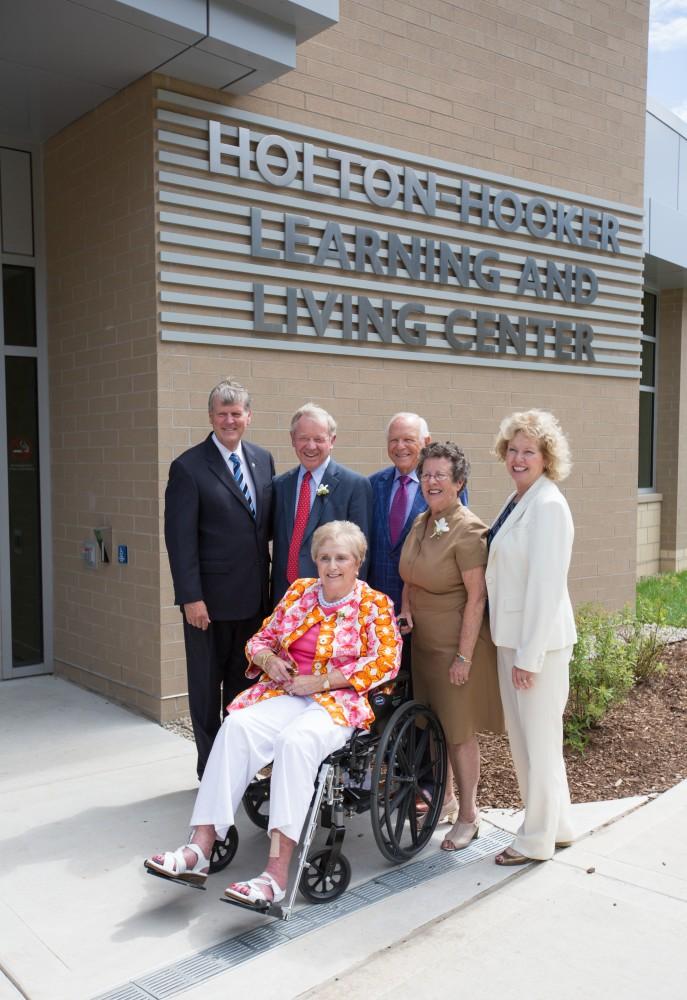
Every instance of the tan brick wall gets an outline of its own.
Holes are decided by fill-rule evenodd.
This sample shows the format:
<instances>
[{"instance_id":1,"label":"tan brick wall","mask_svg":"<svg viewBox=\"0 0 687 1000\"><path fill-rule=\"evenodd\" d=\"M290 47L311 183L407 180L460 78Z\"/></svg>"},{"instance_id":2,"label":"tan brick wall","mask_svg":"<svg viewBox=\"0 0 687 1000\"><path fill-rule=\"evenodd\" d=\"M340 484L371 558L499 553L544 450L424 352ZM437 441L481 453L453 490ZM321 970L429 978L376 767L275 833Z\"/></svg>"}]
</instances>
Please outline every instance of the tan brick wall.
<instances>
[{"instance_id":1,"label":"tan brick wall","mask_svg":"<svg viewBox=\"0 0 687 1000\"><path fill-rule=\"evenodd\" d=\"M44 164L48 289L48 335L50 376L55 604L55 669L85 685L156 716L160 690L159 568L157 454L157 401L151 80L147 79L126 90L46 143ZM128 544L129 566L109 565L90 571L80 559L80 542L92 537L92 527L111 525L114 545Z\"/></svg>"},{"instance_id":2,"label":"tan brick wall","mask_svg":"<svg viewBox=\"0 0 687 1000\"><path fill-rule=\"evenodd\" d=\"M297 69L236 104L262 113L473 166L633 204L642 204L648 0L576 0L569 2L502 0L341 0L339 24L298 48Z\"/></svg>"},{"instance_id":3,"label":"tan brick wall","mask_svg":"<svg viewBox=\"0 0 687 1000\"><path fill-rule=\"evenodd\" d=\"M389 417L399 409L413 409L426 417L435 440L453 439L464 446L471 462L470 507L488 523L511 488L511 480L490 452L500 419L515 409L536 406L554 410L569 436L574 458L574 471L563 487L575 517L576 539L571 581L575 601L600 601L615 608L633 600L636 544L636 454L637 396L623 379L587 378L546 373L503 371L428 363L417 365L376 359L323 359L279 351L251 352L247 350L161 344L161 367L172 402L191 394L194 410L187 418L187 428L173 428L173 421L179 419L179 409L160 410L160 484L163 491L170 459L207 433L207 392L222 375L234 372L253 393L254 417L248 437L272 450L280 472L295 464L288 436L289 415L306 399L313 399L331 412L340 424L334 457L366 474L388 464L383 436ZM167 642L174 643L177 656L170 656L175 672L183 655L178 625L163 634L163 659L167 661ZM169 582L163 590L163 614L174 623L176 611L170 607L172 594ZM162 445L163 439L172 441L168 449Z\"/></svg>"},{"instance_id":4,"label":"tan brick wall","mask_svg":"<svg viewBox=\"0 0 687 1000\"><path fill-rule=\"evenodd\" d=\"M253 111L594 196L642 205L647 2L579 0L573 4L431 0L342 2L340 25L299 48L297 69L248 97L236 99L160 77L139 83L49 143L46 166L49 221L51 380L55 472L56 646L60 663L76 663L76 677L163 719L184 708L185 665L178 610L174 608L162 537L162 497L170 459L207 434L206 393L221 376L231 373L245 381L255 397L251 438L273 449L280 470L293 462L286 428L291 411L311 397L332 411L341 425L335 456L366 473L386 463L383 434L388 417L399 408L418 410L428 418L435 438L455 438L465 445L473 464L471 506L489 521L510 485L489 450L499 419L515 407L544 406L556 411L571 436L576 468L566 486L578 532L572 574L574 597L618 606L632 599L635 573L637 384L631 380L432 364L161 343L156 340L153 243L151 83ZM89 573L79 564L78 543L95 520L109 520L117 540L129 543L133 564ZM136 260L119 269L117 259L138 253Z\"/></svg>"},{"instance_id":5,"label":"tan brick wall","mask_svg":"<svg viewBox=\"0 0 687 1000\"><path fill-rule=\"evenodd\" d=\"M637 579L657 574L660 570L660 546L662 498L660 494L640 495L638 499L637 536L637 562L636 571Z\"/></svg>"},{"instance_id":6,"label":"tan brick wall","mask_svg":"<svg viewBox=\"0 0 687 1000\"><path fill-rule=\"evenodd\" d=\"M571 4L500 2L459 3L440 0L344 2L339 25L299 48L297 69L245 98L231 99L161 77L159 85L266 115L553 186L637 205L642 203L646 54L649 3L585 0ZM286 352L161 344L160 487L163 491L169 460L207 432L206 396L214 381L234 372L253 391L255 414L250 436L273 451L280 471L294 462L287 432L289 414L310 397L330 410L339 422L336 458L368 474L387 462L383 441L387 419L399 408L416 410L426 416L435 438L455 438L467 448L472 464L471 507L488 522L509 488L509 479L488 452L500 418L516 407L544 406L555 410L571 438L576 468L565 487L576 521L576 545L571 577L574 598L618 607L634 600L636 545L637 382L633 381L367 359L329 358ZM182 679L183 648L169 581L163 590L163 616L174 624L163 633L163 673ZM182 399L195 411L184 419Z\"/></svg>"}]
</instances>

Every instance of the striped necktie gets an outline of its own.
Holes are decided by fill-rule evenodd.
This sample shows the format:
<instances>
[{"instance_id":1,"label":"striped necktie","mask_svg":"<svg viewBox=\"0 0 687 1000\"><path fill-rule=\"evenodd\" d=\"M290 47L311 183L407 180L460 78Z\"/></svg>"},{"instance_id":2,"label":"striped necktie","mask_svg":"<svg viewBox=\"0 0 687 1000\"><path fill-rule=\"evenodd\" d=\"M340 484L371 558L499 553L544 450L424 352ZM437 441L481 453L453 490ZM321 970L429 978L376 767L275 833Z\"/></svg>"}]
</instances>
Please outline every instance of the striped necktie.
<instances>
[{"instance_id":1,"label":"striped necktie","mask_svg":"<svg viewBox=\"0 0 687 1000\"><path fill-rule=\"evenodd\" d=\"M229 457L233 467L233 475L236 482L243 494L253 517L255 517L255 511L252 499L245 480L242 473L241 466L241 461L239 457L236 453L231 453Z\"/></svg>"}]
</instances>

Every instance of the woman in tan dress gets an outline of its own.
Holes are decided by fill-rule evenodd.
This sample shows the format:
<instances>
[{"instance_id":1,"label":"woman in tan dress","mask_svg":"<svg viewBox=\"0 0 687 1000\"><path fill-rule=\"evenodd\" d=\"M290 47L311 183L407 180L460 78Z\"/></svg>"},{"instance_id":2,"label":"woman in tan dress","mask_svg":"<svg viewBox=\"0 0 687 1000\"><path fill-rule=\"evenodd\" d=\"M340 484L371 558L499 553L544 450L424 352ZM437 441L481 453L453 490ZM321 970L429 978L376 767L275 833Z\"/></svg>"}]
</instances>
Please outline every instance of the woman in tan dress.
<instances>
[{"instance_id":1,"label":"woman in tan dress","mask_svg":"<svg viewBox=\"0 0 687 1000\"><path fill-rule=\"evenodd\" d=\"M480 731L504 732L496 666L496 653L485 617L486 594L485 569L487 561L486 526L457 498L469 475L469 465L462 450L456 444L431 443L422 450L417 472L428 509L416 519L403 547L399 570L404 583L401 617L402 632L412 631L412 670L415 697L435 710L442 724L458 792L458 819L440 846L445 850L461 850L479 835L480 818L476 800L480 769L480 753L476 733Z\"/></svg>"}]
</instances>

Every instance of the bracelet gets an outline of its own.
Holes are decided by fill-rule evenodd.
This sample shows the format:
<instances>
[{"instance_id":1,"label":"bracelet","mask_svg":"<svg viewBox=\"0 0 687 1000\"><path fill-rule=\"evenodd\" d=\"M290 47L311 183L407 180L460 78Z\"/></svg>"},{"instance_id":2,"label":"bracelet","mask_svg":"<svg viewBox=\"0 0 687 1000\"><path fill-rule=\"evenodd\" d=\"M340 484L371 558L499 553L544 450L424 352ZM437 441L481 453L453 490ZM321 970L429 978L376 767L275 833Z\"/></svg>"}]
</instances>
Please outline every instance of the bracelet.
<instances>
[{"instance_id":1,"label":"bracelet","mask_svg":"<svg viewBox=\"0 0 687 1000\"><path fill-rule=\"evenodd\" d=\"M325 676L323 683L323 691L328 692L330 691L331 687L329 676Z\"/></svg>"},{"instance_id":2,"label":"bracelet","mask_svg":"<svg viewBox=\"0 0 687 1000\"><path fill-rule=\"evenodd\" d=\"M263 651L259 651L257 655L253 659L253 663L260 669L264 671L267 663L271 656L275 655L272 650L265 650ZM262 657L259 660L258 657Z\"/></svg>"},{"instance_id":3,"label":"bracelet","mask_svg":"<svg viewBox=\"0 0 687 1000\"><path fill-rule=\"evenodd\" d=\"M457 653L454 660L460 662L458 663L463 663L468 666L472 666L472 661L467 658L460 653Z\"/></svg>"}]
</instances>

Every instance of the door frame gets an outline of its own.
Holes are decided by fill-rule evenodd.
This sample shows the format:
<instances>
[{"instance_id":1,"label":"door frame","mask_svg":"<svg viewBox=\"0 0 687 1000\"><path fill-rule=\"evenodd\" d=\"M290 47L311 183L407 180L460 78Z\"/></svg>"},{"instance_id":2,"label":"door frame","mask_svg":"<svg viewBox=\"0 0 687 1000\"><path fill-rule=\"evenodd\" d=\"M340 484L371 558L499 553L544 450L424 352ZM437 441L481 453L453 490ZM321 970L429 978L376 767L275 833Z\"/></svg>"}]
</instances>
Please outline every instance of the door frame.
<instances>
[{"instance_id":1,"label":"door frame","mask_svg":"<svg viewBox=\"0 0 687 1000\"><path fill-rule=\"evenodd\" d=\"M53 672L53 574L50 458L51 447L50 432L49 381L47 347L47 311L43 199L42 184L43 168L41 150L35 146L5 141L0 136L0 146L31 153L33 225L33 256L3 253L0 245L0 264L15 264L34 267L36 323L36 348L9 347L4 344L4 320L2 306L2 287L0 282L0 354L2 358L2 370L0 374L0 681ZM36 357L38 396L37 403L39 438L38 444L39 470L43 628L43 659L41 663L18 667L13 667L10 562L10 548L5 371L5 359L9 356Z\"/></svg>"}]
</instances>

